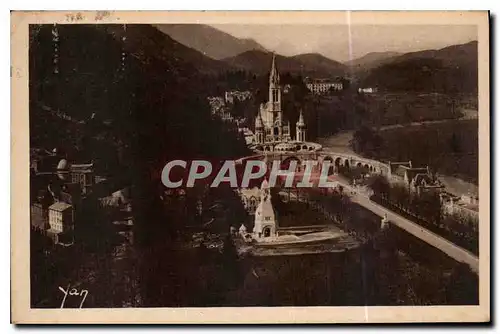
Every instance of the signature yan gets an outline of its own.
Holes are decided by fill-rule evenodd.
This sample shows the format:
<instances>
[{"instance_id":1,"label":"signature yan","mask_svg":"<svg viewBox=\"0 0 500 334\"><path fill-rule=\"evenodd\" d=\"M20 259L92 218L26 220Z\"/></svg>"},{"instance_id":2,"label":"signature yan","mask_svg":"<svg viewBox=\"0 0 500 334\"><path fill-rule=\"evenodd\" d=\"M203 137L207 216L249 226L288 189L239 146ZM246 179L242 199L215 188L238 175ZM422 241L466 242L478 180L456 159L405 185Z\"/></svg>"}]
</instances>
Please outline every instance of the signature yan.
<instances>
[{"instance_id":1,"label":"signature yan","mask_svg":"<svg viewBox=\"0 0 500 334\"><path fill-rule=\"evenodd\" d=\"M75 288L70 289L70 285L66 288L66 290L59 286L59 289L64 295L60 308L64 308L65 303L68 296L78 296L82 297L79 307L80 309L84 303L86 299L88 294L88 290L83 289L79 291Z\"/></svg>"}]
</instances>

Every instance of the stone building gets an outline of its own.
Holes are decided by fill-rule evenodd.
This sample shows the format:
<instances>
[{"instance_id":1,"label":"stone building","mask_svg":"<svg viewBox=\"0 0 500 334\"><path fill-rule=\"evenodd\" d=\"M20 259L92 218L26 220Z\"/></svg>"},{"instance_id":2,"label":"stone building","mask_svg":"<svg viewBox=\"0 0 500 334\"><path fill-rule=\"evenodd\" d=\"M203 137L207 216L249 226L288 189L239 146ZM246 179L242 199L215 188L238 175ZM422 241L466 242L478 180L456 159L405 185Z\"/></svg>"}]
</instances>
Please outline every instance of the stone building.
<instances>
[{"instance_id":1,"label":"stone building","mask_svg":"<svg viewBox=\"0 0 500 334\"><path fill-rule=\"evenodd\" d=\"M240 91L234 90L236 91L226 91L224 97L225 103L233 104L235 100L237 100L241 102L252 98L252 93L249 91Z\"/></svg>"},{"instance_id":2,"label":"stone building","mask_svg":"<svg viewBox=\"0 0 500 334\"><path fill-rule=\"evenodd\" d=\"M447 192L443 192L440 194L440 198L442 206L443 214L448 215L457 215L466 218L471 218L475 220L479 220L479 200L478 196L466 194L468 195L457 196Z\"/></svg>"},{"instance_id":3,"label":"stone building","mask_svg":"<svg viewBox=\"0 0 500 334\"><path fill-rule=\"evenodd\" d=\"M290 122L285 123L283 118L282 103L282 95L279 74L276 67L275 55L273 54L270 76L269 77L269 97L268 102L261 104L255 122L255 143L260 144L274 142L291 141L290 127Z\"/></svg>"},{"instance_id":4,"label":"stone building","mask_svg":"<svg viewBox=\"0 0 500 334\"><path fill-rule=\"evenodd\" d=\"M92 163L87 164L71 164L69 168L70 173L71 177L71 183L79 183L81 187L83 194L88 194L91 190L92 186L95 184L94 173L94 167Z\"/></svg>"},{"instance_id":5,"label":"stone building","mask_svg":"<svg viewBox=\"0 0 500 334\"><path fill-rule=\"evenodd\" d=\"M320 95L325 94L331 91L340 91L344 89L343 84L340 80L320 79L306 79L305 82L306 86L312 93L316 95Z\"/></svg>"},{"instance_id":6,"label":"stone building","mask_svg":"<svg viewBox=\"0 0 500 334\"><path fill-rule=\"evenodd\" d=\"M264 180L261 186L261 199L259 204L255 212L255 221L253 231L253 237L257 240L265 238L274 237L278 234L276 233L277 227L277 221L273 206L271 200L271 195L269 185L267 181L268 180Z\"/></svg>"},{"instance_id":7,"label":"stone building","mask_svg":"<svg viewBox=\"0 0 500 334\"><path fill-rule=\"evenodd\" d=\"M53 239L54 243L58 244L60 243L69 244L73 242L74 221L74 217L73 206L67 203L63 202L56 202L49 207L49 222L50 228L47 232L49 236Z\"/></svg>"},{"instance_id":8,"label":"stone building","mask_svg":"<svg viewBox=\"0 0 500 334\"><path fill-rule=\"evenodd\" d=\"M420 194L429 191L435 191L440 192L445 188L438 179L433 176L428 167L413 167L411 161L407 162L389 162L388 180L392 183L402 184L408 188L412 193Z\"/></svg>"},{"instance_id":9,"label":"stone building","mask_svg":"<svg viewBox=\"0 0 500 334\"><path fill-rule=\"evenodd\" d=\"M258 205L260 203L261 193L260 189L258 187L255 187L251 188L239 188L238 190L238 194L239 194L243 204L245 208L250 215L254 215Z\"/></svg>"},{"instance_id":10,"label":"stone building","mask_svg":"<svg viewBox=\"0 0 500 334\"><path fill-rule=\"evenodd\" d=\"M41 232L45 232L49 227L49 219L48 206L43 203L35 203L31 205L31 224L33 228L37 231Z\"/></svg>"}]
</instances>

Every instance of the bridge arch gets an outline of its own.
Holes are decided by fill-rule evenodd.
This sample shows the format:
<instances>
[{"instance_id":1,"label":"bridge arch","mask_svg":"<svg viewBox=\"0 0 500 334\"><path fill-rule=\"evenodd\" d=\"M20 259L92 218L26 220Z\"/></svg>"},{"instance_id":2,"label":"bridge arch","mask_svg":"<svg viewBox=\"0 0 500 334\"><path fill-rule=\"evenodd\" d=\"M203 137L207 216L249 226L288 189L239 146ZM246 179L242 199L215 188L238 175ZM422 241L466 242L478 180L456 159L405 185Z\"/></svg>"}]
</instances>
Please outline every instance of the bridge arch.
<instances>
[{"instance_id":1,"label":"bridge arch","mask_svg":"<svg viewBox=\"0 0 500 334\"><path fill-rule=\"evenodd\" d=\"M334 160L333 159L331 156L327 156L323 158L323 162L327 161L331 163L333 165L331 166L330 166L327 172L327 174L328 176L334 174L335 172Z\"/></svg>"},{"instance_id":2,"label":"bridge arch","mask_svg":"<svg viewBox=\"0 0 500 334\"><path fill-rule=\"evenodd\" d=\"M281 170L285 170L289 168L291 162L293 161L297 161L297 165L295 171L300 171L301 169L301 164L302 162L297 156L293 155L287 157L281 161L280 168Z\"/></svg>"}]
</instances>

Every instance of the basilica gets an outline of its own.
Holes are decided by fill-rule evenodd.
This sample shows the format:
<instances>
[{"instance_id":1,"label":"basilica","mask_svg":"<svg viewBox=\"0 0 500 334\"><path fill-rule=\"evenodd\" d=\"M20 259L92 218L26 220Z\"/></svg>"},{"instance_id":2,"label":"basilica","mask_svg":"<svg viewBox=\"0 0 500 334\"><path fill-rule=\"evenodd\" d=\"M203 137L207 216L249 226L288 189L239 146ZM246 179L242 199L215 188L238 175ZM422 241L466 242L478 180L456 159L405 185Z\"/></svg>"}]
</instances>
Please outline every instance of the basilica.
<instances>
[{"instance_id":1,"label":"basilica","mask_svg":"<svg viewBox=\"0 0 500 334\"><path fill-rule=\"evenodd\" d=\"M254 142L257 144L264 144L286 142L292 141L290 126L290 122L285 123L283 119L282 102L282 95L279 74L276 67L275 55L273 54L271 69L269 79L269 101L261 104L255 121L255 135ZM306 127L303 116L301 111L299 119L296 125L296 132L295 141L300 142L304 142L306 137Z\"/></svg>"}]
</instances>

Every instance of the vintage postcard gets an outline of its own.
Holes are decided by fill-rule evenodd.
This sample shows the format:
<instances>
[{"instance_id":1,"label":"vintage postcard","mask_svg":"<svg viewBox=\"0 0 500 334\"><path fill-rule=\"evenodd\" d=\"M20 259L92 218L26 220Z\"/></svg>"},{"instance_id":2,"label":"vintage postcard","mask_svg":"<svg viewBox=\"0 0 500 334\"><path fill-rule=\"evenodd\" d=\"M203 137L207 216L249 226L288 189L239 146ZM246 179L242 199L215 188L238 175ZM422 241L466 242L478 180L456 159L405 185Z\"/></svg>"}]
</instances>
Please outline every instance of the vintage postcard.
<instances>
[{"instance_id":1,"label":"vintage postcard","mask_svg":"<svg viewBox=\"0 0 500 334\"><path fill-rule=\"evenodd\" d=\"M242 324L305 323L481 322L490 322L490 241L489 12L367 12L13 12L11 17L12 143L12 254L12 323L39 323Z\"/></svg>"}]
</instances>

